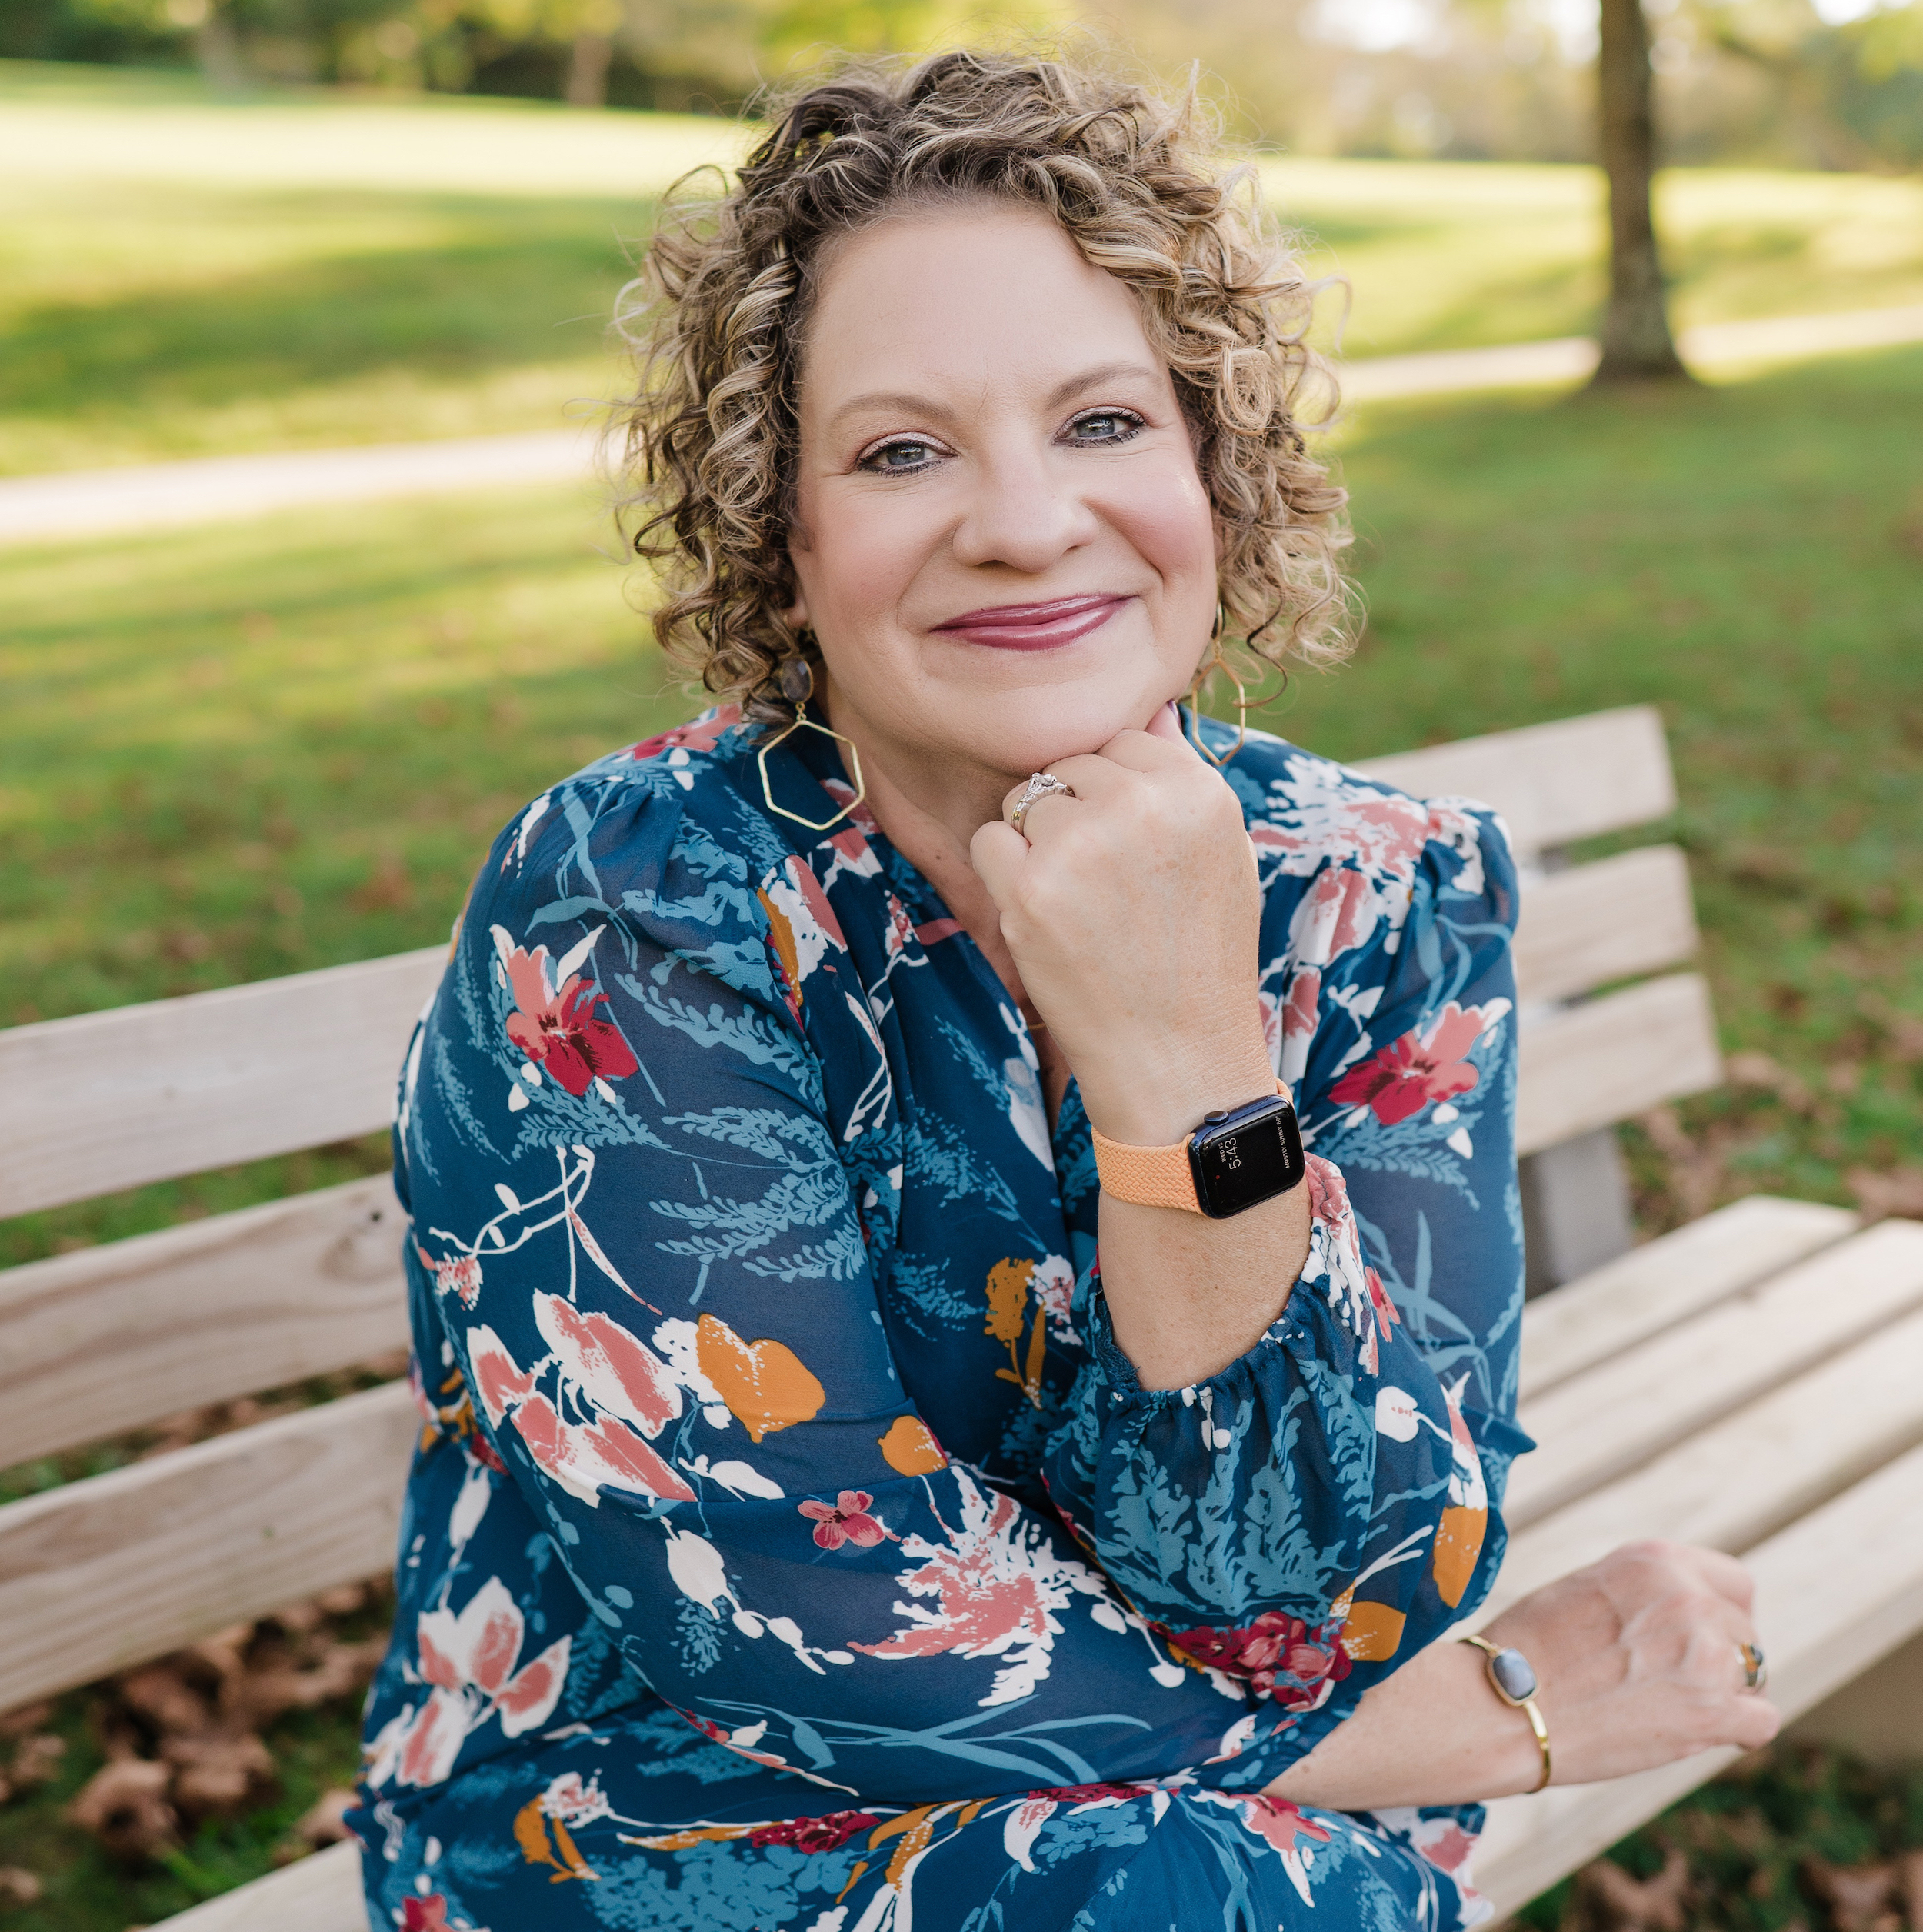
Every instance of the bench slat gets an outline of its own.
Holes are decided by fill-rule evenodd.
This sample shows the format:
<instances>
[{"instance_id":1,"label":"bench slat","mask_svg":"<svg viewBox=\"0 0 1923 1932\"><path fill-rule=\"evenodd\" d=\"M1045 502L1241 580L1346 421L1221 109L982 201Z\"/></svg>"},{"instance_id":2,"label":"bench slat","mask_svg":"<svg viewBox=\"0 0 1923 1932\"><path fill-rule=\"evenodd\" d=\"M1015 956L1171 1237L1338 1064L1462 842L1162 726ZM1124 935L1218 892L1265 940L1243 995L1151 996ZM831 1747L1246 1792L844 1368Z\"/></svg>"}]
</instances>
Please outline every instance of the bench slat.
<instances>
[{"instance_id":1,"label":"bench slat","mask_svg":"<svg viewBox=\"0 0 1923 1932\"><path fill-rule=\"evenodd\" d=\"M1721 1083L1722 1069L1707 983L1697 974L1680 974L1655 979L1525 1025L1521 1030L1517 1131L1518 1153L1526 1155Z\"/></svg>"},{"instance_id":2,"label":"bench slat","mask_svg":"<svg viewBox=\"0 0 1923 1932\"><path fill-rule=\"evenodd\" d=\"M408 1344L408 1315L398 1251L406 1221L387 1178L378 1177L0 1272L0 1467L141 1427L176 1411L255 1392L367 1361Z\"/></svg>"},{"instance_id":3,"label":"bench slat","mask_svg":"<svg viewBox=\"0 0 1923 1932\"><path fill-rule=\"evenodd\" d=\"M1680 1444L1645 1466L1523 1530L1512 1541L1488 1614L1625 1542L1651 1535L1741 1553L1923 1440L1923 1312L1910 1315Z\"/></svg>"},{"instance_id":4,"label":"bench slat","mask_svg":"<svg viewBox=\"0 0 1923 1932\"><path fill-rule=\"evenodd\" d=\"M1458 796L1490 804L1503 815L1518 852L1525 855L1664 818L1675 808L1677 796L1660 713L1654 706L1623 708L1365 761L1357 769L1418 796Z\"/></svg>"},{"instance_id":5,"label":"bench slat","mask_svg":"<svg viewBox=\"0 0 1923 1932\"><path fill-rule=\"evenodd\" d=\"M1891 1220L1865 1231L1521 1406L1518 1421L1542 1446L1516 1465L1504 1509L1512 1530L1521 1530L1691 1436L1795 1374L1923 1304L1923 1223Z\"/></svg>"},{"instance_id":6,"label":"bench slat","mask_svg":"<svg viewBox=\"0 0 1923 1932\"><path fill-rule=\"evenodd\" d=\"M352 1840L327 1847L289 1866L155 1924L150 1932L368 1932L358 1840Z\"/></svg>"},{"instance_id":7,"label":"bench slat","mask_svg":"<svg viewBox=\"0 0 1923 1932\"><path fill-rule=\"evenodd\" d=\"M0 1218L172 1178L355 1138L382 1128L391 1120L397 1073L412 1024L438 980L446 951L438 947L322 971L0 1031Z\"/></svg>"},{"instance_id":8,"label":"bench slat","mask_svg":"<svg viewBox=\"0 0 1923 1932\"><path fill-rule=\"evenodd\" d=\"M408 1385L398 1381L240 1431L0 1507L0 1710L112 1674L339 1584L389 1571L395 1560L403 1483L420 1421Z\"/></svg>"},{"instance_id":9,"label":"bench slat","mask_svg":"<svg viewBox=\"0 0 1923 1932\"><path fill-rule=\"evenodd\" d=\"M1628 979L1679 964L1693 956L1699 944L1685 855L1673 844L1636 850L1531 880L1524 888L1514 955L1520 996L1530 1002L1568 999L1613 981Z\"/></svg>"},{"instance_id":10,"label":"bench slat","mask_svg":"<svg viewBox=\"0 0 1923 1932\"><path fill-rule=\"evenodd\" d=\"M1858 1217L1841 1208L1782 1198L1752 1195L1665 1235L1525 1305L1522 1319L1521 1396L1526 1401L1853 1234Z\"/></svg>"}]
</instances>

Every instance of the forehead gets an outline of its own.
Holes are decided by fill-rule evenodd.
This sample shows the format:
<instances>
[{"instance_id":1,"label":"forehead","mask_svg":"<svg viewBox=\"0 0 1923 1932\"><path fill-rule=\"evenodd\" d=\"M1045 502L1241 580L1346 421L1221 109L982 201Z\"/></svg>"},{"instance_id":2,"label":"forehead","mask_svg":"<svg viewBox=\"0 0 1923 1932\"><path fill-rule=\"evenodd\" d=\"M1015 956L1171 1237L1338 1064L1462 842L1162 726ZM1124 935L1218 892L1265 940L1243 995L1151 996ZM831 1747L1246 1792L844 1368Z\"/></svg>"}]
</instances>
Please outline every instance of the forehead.
<instances>
[{"instance_id":1,"label":"forehead","mask_svg":"<svg viewBox=\"0 0 1923 1932\"><path fill-rule=\"evenodd\" d=\"M982 202L905 212L835 244L821 267L803 367L803 413L814 416L858 391L925 391L952 401L958 390L986 395L1005 388L1053 385L1067 370L1116 361L1161 365L1148 344L1138 301L1127 285L1087 261L1062 228L1044 212Z\"/></svg>"}]
</instances>

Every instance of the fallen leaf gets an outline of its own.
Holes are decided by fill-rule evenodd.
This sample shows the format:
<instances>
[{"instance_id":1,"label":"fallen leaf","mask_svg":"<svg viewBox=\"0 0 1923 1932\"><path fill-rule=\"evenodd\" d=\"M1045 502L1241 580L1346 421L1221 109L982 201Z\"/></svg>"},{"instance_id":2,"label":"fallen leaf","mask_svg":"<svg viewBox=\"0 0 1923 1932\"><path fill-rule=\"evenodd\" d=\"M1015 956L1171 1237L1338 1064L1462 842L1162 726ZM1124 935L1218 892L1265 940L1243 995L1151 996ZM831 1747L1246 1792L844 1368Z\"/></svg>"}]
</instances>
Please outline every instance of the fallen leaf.
<instances>
[{"instance_id":1,"label":"fallen leaf","mask_svg":"<svg viewBox=\"0 0 1923 1932\"><path fill-rule=\"evenodd\" d=\"M41 1880L31 1871L16 1866L0 1866L0 1900L22 1906L35 1903L41 1898L44 1889Z\"/></svg>"},{"instance_id":2,"label":"fallen leaf","mask_svg":"<svg viewBox=\"0 0 1923 1932\"><path fill-rule=\"evenodd\" d=\"M1875 1932L1879 1920L1885 1916L1896 1883L1896 1868L1888 1862L1841 1868L1813 1857L1805 1862L1803 1870L1811 1887L1829 1907L1835 1932Z\"/></svg>"},{"instance_id":3,"label":"fallen leaf","mask_svg":"<svg viewBox=\"0 0 1923 1932\"><path fill-rule=\"evenodd\" d=\"M1608 1860L1600 1860L1583 1869L1578 1881L1602 1926L1628 1932L1684 1932L1690 1877L1687 1859L1679 1850L1668 1852L1662 1870L1648 1880L1640 1880Z\"/></svg>"},{"instance_id":4,"label":"fallen leaf","mask_svg":"<svg viewBox=\"0 0 1923 1932\"><path fill-rule=\"evenodd\" d=\"M1923 1218L1923 1167L1906 1167L1882 1173L1862 1168L1851 1169L1846 1176L1848 1184L1865 1213L1875 1219L1893 1216Z\"/></svg>"},{"instance_id":5,"label":"fallen leaf","mask_svg":"<svg viewBox=\"0 0 1923 1932\"><path fill-rule=\"evenodd\" d=\"M148 1720L163 1736L197 1734L207 1730L213 1722L213 1711L208 1701L185 1681L178 1669L164 1662L130 1673L118 1680L115 1687L122 1700L137 1714Z\"/></svg>"},{"instance_id":6,"label":"fallen leaf","mask_svg":"<svg viewBox=\"0 0 1923 1932\"><path fill-rule=\"evenodd\" d=\"M44 1733L25 1737L17 1747L7 1774L15 1789L46 1782L55 1777L67 1750L66 1740L56 1734Z\"/></svg>"},{"instance_id":7,"label":"fallen leaf","mask_svg":"<svg viewBox=\"0 0 1923 1932\"><path fill-rule=\"evenodd\" d=\"M231 1816L273 1795L279 1784L272 1756L257 1734L244 1733L169 1738L162 1747L167 1764L174 1767L171 1796L179 1813L196 1822L206 1817Z\"/></svg>"},{"instance_id":8,"label":"fallen leaf","mask_svg":"<svg viewBox=\"0 0 1923 1932\"><path fill-rule=\"evenodd\" d=\"M172 1774L168 1765L128 1757L108 1763L88 1781L66 1808L69 1820L94 1834L112 1854L121 1858L147 1857L177 1840L178 1818L165 1794Z\"/></svg>"}]
</instances>

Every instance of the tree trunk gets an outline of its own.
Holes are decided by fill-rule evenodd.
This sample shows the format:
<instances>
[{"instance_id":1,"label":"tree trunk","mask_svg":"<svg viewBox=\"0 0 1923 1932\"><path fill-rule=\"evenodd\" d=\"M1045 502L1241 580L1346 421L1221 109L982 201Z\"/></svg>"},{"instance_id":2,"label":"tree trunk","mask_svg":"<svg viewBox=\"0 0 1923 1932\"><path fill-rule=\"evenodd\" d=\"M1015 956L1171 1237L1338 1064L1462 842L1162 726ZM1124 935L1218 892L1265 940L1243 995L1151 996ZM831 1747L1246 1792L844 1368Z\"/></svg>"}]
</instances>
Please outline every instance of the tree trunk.
<instances>
[{"instance_id":1,"label":"tree trunk","mask_svg":"<svg viewBox=\"0 0 1923 1932\"><path fill-rule=\"evenodd\" d=\"M1648 37L1641 0L1601 0L1598 77L1601 158L1608 180L1611 232L1611 286L1595 381L1598 384L1687 376L1671 335L1651 208L1655 146Z\"/></svg>"},{"instance_id":2,"label":"tree trunk","mask_svg":"<svg viewBox=\"0 0 1923 1932\"><path fill-rule=\"evenodd\" d=\"M247 78L238 40L232 22L218 3L207 10L195 35L196 59L202 75L211 86L223 91L237 90L245 85Z\"/></svg>"},{"instance_id":3,"label":"tree trunk","mask_svg":"<svg viewBox=\"0 0 1923 1932\"><path fill-rule=\"evenodd\" d=\"M601 108L606 105L607 79L614 46L612 35L584 30L572 42L565 96L570 105L582 107Z\"/></svg>"}]
</instances>

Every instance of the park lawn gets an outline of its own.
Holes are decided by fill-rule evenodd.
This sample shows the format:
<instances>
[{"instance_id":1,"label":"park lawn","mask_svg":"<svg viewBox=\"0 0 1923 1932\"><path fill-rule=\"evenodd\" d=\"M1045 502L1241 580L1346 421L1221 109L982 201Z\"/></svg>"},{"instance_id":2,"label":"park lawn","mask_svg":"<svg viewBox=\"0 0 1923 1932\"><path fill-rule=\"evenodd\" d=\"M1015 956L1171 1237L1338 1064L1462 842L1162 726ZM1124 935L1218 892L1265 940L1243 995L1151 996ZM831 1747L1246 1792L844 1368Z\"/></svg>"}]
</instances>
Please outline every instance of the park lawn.
<instances>
[{"instance_id":1,"label":"park lawn","mask_svg":"<svg viewBox=\"0 0 1923 1932\"><path fill-rule=\"evenodd\" d=\"M688 168L738 158L745 135L727 122L457 97L389 97L292 90L216 98L190 74L0 62L0 475L216 453L558 428L623 379L605 325L665 186ZM1600 178L1585 167L1281 159L1261 164L1271 205L1310 240L1312 270L1347 277L1353 296L1344 340L1357 356L1565 335L1590 328L1600 298ZM1923 182L1851 175L1689 169L1665 176L1660 196L1681 323L1923 301ZM1345 298L1332 290L1323 303L1325 340L1335 331Z\"/></svg>"}]
</instances>

